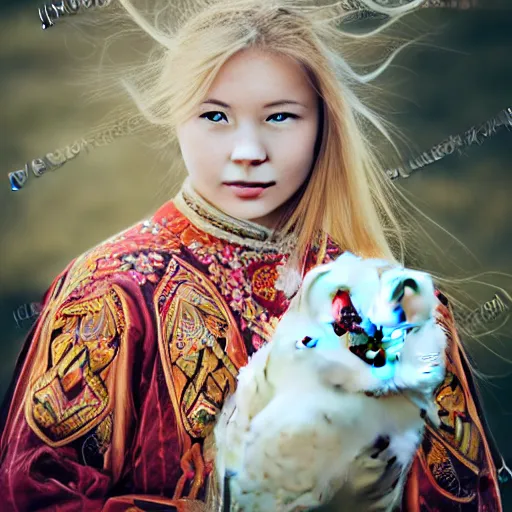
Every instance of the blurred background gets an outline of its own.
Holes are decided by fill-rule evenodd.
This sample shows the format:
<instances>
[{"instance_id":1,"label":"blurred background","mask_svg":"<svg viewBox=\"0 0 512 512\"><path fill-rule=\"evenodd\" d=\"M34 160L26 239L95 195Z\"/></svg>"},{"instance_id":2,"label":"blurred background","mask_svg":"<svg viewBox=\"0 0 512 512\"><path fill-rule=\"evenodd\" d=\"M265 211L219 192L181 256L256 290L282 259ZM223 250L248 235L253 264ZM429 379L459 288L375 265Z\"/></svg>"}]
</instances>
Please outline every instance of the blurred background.
<instances>
[{"instance_id":1,"label":"blurred background","mask_svg":"<svg viewBox=\"0 0 512 512\"><path fill-rule=\"evenodd\" d=\"M78 254L144 217L171 197L180 179L170 171L169 155L164 159L144 137L126 138L77 158L60 169L37 180L32 176L24 190L11 193L6 173L22 167L26 161L66 145L86 134L125 99L91 101L90 81L84 79L84 72L100 55L104 40L115 28L89 29L62 21L43 33L37 15L38 4L32 0L0 0L0 169L5 177L0 180L0 398L7 388L19 350L36 312L35 306L54 277ZM474 0L458 2L467 9L427 9L407 18L403 27L424 38L400 55L381 84L385 92L384 113L408 139L408 146L403 146L404 156L427 149L450 135L460 133L512 105L512 7L510 0L482 0L479 8ZM470 148L460 156L451 156L414 174L400 185L420 208L468 248L464 250L452 238L436 230L446 274L456 277L494 270L493 282L512 290L512 263L511 259L512 239L512 134L505 129L482 145ZM512 460L512 445L509 426L512 412L512 346L509 323L496 335L465 341L478 370L487 377L480 382L488 421L505 459ZM483 300L491 299L494 290L480 286L469 291ZM512 510L512 486L503 487L505 510ZM137 43L120 48L126 53L138 51ZM434 269L440 261L429 254Z\"/></svg>"}]
</instances>

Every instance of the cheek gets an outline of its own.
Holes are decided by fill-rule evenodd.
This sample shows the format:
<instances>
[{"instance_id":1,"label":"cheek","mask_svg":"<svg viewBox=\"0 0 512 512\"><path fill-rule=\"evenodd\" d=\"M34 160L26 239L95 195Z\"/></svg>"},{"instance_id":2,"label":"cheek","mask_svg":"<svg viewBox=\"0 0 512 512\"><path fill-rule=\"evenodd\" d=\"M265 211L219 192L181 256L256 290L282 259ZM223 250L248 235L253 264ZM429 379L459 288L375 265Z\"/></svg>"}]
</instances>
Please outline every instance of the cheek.
<instances>
[{"instance_id":1,"label":"cheek","mask_svg":"<svg viewBox=\"0 0 512 512\"><path fill-rule=\"evenodd\" d=\"M223 159L224 149L222 144L209 134L198 128L193 126L185 126L177 130L177 136L183 159L188 172L193 177L198 177L212 175L219 171Z\"/></svg>"},{"instance_id":2,"label":"cheek","mask_svg":"<svg viewBox=\"0 0 512 512\"><path fill-rule=\"evenodd\" d=\"M309 126L292 134L279 142L278 150L280 154L280 158L283 162L283 173L291 180L295 181L300 180L304 180L307 176L311 168L313 161L315 144L317 133L314 127Z\"/></svg>"}]
</instances>

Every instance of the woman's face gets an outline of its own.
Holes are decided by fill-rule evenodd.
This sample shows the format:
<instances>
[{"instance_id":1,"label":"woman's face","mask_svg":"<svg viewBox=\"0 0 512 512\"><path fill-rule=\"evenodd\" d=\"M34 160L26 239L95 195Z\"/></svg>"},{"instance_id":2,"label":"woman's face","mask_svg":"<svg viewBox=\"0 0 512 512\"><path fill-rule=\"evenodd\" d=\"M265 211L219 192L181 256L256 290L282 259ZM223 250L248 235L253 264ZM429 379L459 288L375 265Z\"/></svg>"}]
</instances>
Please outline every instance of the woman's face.
<instances>
[{"instance_id":1,"label":"woman's face","mask_svg":"<svg viewBox=\"0 0 512 512\"><path fill-rule=\"evenodd\" d=\"M194 189L207 201L230 216L255 222L272 228L278 220L282 208L306 180L312 165L319 121L317 96L300 64L290 58L253 49L239 52L229 59L219 72L203 103L199 105L196 114L177 128L179 144Z\"/></svg>"}]
</instances>

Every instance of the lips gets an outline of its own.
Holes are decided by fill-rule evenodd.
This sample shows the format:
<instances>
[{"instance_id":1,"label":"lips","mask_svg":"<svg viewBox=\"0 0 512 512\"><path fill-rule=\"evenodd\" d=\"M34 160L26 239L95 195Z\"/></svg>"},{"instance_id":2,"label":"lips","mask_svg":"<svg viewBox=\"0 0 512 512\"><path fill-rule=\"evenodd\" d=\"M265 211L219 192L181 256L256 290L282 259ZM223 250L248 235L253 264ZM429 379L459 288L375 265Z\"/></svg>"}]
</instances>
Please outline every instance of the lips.
<instances>
[{"instance_id":1,"label":"lips","mask_svg":"<svg viewBox=\"0 0 512 512\"><path fill-rule=\"evenodd\" d=\"M228 186L233 192L237 197L247 199L253 199L258 197L268 188L277 184L274 181L270 182L257 182L235 181L230 182L225 182L224 185Z\"/></svg>"},{"instance_id":2,"label":"lips","mask_svg":"<svg viewBox=\"0 0 512 512\"><path fill-rule=\"evenodd\" d=\"M267 182L255 182L237 181L233 181L231 182L224 182L225 185L244 188L267 188L271 186L275 185L275 181Z\"/></svg>"}]
</instances>

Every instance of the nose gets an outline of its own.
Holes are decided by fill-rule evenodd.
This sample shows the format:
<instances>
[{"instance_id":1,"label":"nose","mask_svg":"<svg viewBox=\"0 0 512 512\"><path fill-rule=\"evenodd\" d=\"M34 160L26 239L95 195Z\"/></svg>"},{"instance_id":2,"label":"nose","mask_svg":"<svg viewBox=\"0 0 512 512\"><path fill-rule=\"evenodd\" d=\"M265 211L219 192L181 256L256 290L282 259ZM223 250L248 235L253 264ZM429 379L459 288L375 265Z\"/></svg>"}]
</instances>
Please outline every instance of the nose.
<instances>
[{"instance_id":1,"label":"nose","mask_svg":"<svg viewBox=\"0 0 512 512\"><path fill-rule=\"evenodd\" d=\"M241 134L236 140L231 155L232 162L242 165L259 165L267 160L268 156L264 145L254 130L245 130L245 133Z\"/></svg>"}]
</instances>

